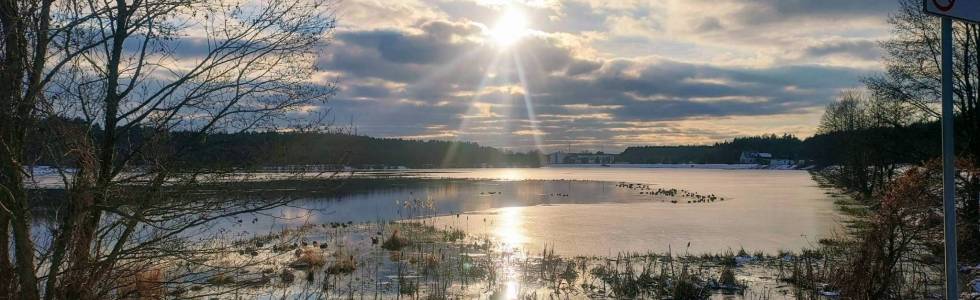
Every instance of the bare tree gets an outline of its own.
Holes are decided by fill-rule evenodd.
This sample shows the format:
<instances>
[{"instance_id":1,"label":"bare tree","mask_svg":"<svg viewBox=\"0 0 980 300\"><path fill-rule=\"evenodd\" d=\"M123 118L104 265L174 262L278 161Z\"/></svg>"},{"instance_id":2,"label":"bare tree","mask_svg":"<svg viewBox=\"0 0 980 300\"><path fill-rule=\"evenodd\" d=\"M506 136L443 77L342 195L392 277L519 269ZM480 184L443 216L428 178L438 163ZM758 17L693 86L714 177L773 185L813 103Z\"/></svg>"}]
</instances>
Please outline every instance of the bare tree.
<instances>
[{"instance_id":1,"label":"bare tree","mask_svg":"<svg viewBox=\"0 0 980 300\"><path fill-rule=\"evenodd\" d=\"M918 114L924 118L934 120L940 116L938 109L941 96L941 44L939 19L922 12L921 1L911 0L901 0L901 11L889 20L893 27L893 38L880 44L885 51L886 73L865 80L866 85L880 101L897 101L918 108L905 110L909 114ZM980 158L980 25L957 21L954 27L954 44L953 95L956 113L957 155L975 161ZM967 198L960 220L970 229L962 233L961 241L980 241L980 193L965 194ZM980 186L975 180L965 187L970 190L979 190ZM977 254L970 254L970 258L980 258Z\"/></svg>"},{"instance_id":2,"label":"bare tree","mask_svg":"<svg viewBox=\"0 0 980 300\"><path fill-rule=\"evenodd\" d=\"M31 135L36 112L35 107L41 99L48 43L48 37L45 33L52 29L49 18L52 1L28 1L6 0L0 2L0 30L3 36L3 46L0 50L0 60L4 61L0 69L0 274L16 274L16 282L8 279L0 280L0 297L18 294L28 295L25 299L36 299L37 283L34 276L35 263L33 254L34 248L29 233L31 218L24 182L24 149ZM11 237L13 241L14 251L11 255Z\"/></svg>"},{"instance_id":3,"label":"bare tree","mask_svg":"<svg viewBox=\"0 0 980 300\"><path fill-rule=\"evenodd\" d=\"M837 101L831 103L827 106L818 128L819 132L825 134L837 132L851 132L863 130L868 128L869 121L865 112L865 105L864 96L858 91L844 91L839 96Z\"/></svg>"},{"instance_id":4,"label":"bare tree","mask_svg":"<svg viewBox=\"0 0 980 300\"><path fill-rule=\"evenodd\" d=\"M864 198L870 197L882 188L895 176L896 170L906 153L901 152L907 147L897 147L894 142L896 131L913 122L904 111L901 103L883 101L862 91L851 90L842 92L836 101L828 105L819 125L818 132L827 139L827 142L837 157L838 166L824 172L827 177L846 189L856 192Z\"/></svg>"},{"instance_id":5,"label":"bare tree","mask_svg":"<svg viewBox=\"0 0 980 300\"><path fill-rule=\"evenodd\" d=\"M886 73L865 80L869 89L881 99L899 101L918 108L907 113L917 114L925 118L939 118L938 105L941 98L941 65L940 24L939 19L924 13L920 1L914 0L901 0L901 10L890 19L893 29L893 38L880 43L885 52ZM961 22L957 22L954 28L954 96L957 115L957 131L964 150L974 157L980 157L980 112L977 107L980 102L980 25Z\"/></svg>"},{"instance_id":6,"label":"bare tree","mask_svg":"<svg viewBox=\"0 0 980 300\"><path fill-rule=\"evenodd\" d=\"M193 153L196 143L172 143L174 131L190 132L202 144L209 133L272 129L282 120L327 100L334 90L332 84L314 81L316 55L335 25L330 0L270 1L136 0L99 1L28 2L3 1L3 28L7 49L4 53L3 87L3 183L3 225L9 221L12 234L3 226L4 252L9 238L13 236L15 267L11 267L5 254L0 268L16 268L17 284L3 293L26 299L96 299L126 296L118 278L134 275L148 267L210 251L188 243L185 231L205 225L213 220L283 205L287 199L276 197L228 201L229 193L203 195L193 189L242 177L227 170L190 166L180 160ZM44 147L71 168L62 172L66 193L49 224L51 239L35 246L36 237L31 237L31 199L24 188L23 153L31 123L41 118L52 122L58 144ZM57 123L70 118L82 119L83 126ZM19 64L27 54L35 54L31 64ZM8 114L6 107L20 108Z\"/></svg>"}]
</instances>

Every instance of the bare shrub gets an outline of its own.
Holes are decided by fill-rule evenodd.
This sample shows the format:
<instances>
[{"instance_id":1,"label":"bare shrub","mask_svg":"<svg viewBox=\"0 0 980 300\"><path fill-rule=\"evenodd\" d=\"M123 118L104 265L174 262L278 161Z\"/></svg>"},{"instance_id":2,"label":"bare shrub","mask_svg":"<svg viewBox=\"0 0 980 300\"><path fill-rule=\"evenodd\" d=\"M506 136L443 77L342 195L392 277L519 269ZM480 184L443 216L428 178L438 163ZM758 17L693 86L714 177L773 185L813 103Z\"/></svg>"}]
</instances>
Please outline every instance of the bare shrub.
<instances>
[{"instance_id":1,"label":"bare shrub","mask_svg":"<svg viewBox=\"0 0 980 300\"><path fill-rule=\"evenodd\" d=\"M880 201L878 205L856 231L854 240L842 243L847 257L841 273L833 285L841 287L842 296L858 299L895 299L913 296L922 296L926 293L925 286L930 281L935 282L941 279L929 278L929 274L941 274L943 249L942 196L942 166L940 161L933 160L920 167L911 168L895 180L877 197ZM972 185L978 173L968 160L959 160L958 165L960 172L958 179L959 207L965 207L975 189ZM959 232L961 248L965 250L960 256L969 256L970 246L976 242L974 235L970 233L968 215L974 212L959 210L959 221L964 229Z\"/></svg>"}]
</instances>

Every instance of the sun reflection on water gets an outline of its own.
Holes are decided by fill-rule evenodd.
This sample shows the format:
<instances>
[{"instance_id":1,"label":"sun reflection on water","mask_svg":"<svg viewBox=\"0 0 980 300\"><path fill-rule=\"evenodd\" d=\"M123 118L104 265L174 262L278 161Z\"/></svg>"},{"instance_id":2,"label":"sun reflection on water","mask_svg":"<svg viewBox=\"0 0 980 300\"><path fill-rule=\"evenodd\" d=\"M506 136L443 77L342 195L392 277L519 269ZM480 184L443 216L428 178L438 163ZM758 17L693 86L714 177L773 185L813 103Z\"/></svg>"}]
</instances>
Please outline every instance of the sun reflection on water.
<instances>
[{"instance_id":1,"label":"sun reflection on water","mask_svg":"<svg viewBox=\"0 0 980 300\"><path fill-rule=\"evenodd\" d=\"M525 180L527 176L523 171L516 169L505 169L500 171L496 177L501 180L508 181L516 181Z\"/></svg>"},{"instance_id":2,"label":"sun reflection on water","mask_svg":"<svg viewBox=\"0 0 980 300\"><path fill-rule=\"evenodd\" d=\"M523 207L508 207L502 208L498 211L498 218L497 227L495 230L496 237L502 244L505 251L512 251L516 248L520 248L526 241L526 237L523 228Z\"/></svg>"},{"instance_id":3,"label":"sun reflection on water","mask_svg":"<svg viewBox=\"0 0 980 300\"><path fill-rule=\"evenodd\" d=\"M506 290L504 295L506 299L510 300L511 299L518 299L519 293L519 285L515 278L514 280L513 278L509 280L508 280L506 284Z\"/></svg>"},{"instance_id":4,"label":"sun reflection on water","mask_svg":"<svg viewBox=\"0 0 980 300\"><path fill-rule=\"evenodd\" d=\"M519 271L517 263L524 259L524 254L521 250L527 239L523 226L523 207L508 207L498 209L496 227L494 231L497 239L501 244L504 257L503 264L503 276L505 280L504 295L505 299L518 299L520 295L520 290Z\"/></svg>"}]
</instances>

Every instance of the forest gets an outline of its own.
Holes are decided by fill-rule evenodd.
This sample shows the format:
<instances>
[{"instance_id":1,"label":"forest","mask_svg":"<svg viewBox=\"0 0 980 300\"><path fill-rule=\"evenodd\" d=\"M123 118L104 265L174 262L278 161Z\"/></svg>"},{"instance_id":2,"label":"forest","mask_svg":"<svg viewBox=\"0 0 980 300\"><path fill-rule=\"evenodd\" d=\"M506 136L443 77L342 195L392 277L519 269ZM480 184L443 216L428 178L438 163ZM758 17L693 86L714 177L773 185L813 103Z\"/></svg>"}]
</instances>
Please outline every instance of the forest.
<instances>
[{"instance_id":1,"label":"forest","mask_svg":"<svg viewBox=\"0 0 980 300\"><path fill-rule=\"evenodd\" d=\"M265 132L257 133L215 134L209 135L206 142L194 155L186 156L190 165L197 165L218 162L236 166L268 166L332 164L365 168L382 167L435 168L510 167L538 167L541 163L540 155L536 152L512 152L468 142L428 140L410 140L391 138L379 138L341 133L286 133ZM190 139L173 144L178 145L194 142ZM182 139L179 133L175 138Z\"/></svg>"},{"instance_id":2,"label":"forest","mask_svg":"<svg viewBox=\"0 0 980 300\"><path fill-rule=\"evenodd\" d=\"M628 147L617 160L621 162L640 163L672 164L677 163L712 164L729 164L738 163L742 151L753 152L763 152L770 153L779 158L788 159L805 159L803 152L803 141L792 135L785 134L781 136L772 134L753 137L739 137L732 140L708 145L655 146Z\"/></svg>"},{"instance_id":3,"label":"forest","mask_svg":"<svg viewBox=\"0 0 980 300\"><path fill-rule=\"evenodd\" d=\"M172 154L172 159L186 166L211 167L231 167L243 169L294 165L328 165L361 168L398 168L542 167L544 161L543 154L536 151L510 151L466 141L424 140L373 137L353 134L342 130L324 132L279 132L273 131L253 132L215 133L200 136L193 132L176 131L167 137L167 152ZM774 158L804 161L804 165L819 168L840 165L855 157L855 147L874 148L874 152L875 158L895 164L914 164L939 155L940 134L938 121L925 121L890 127L861 128L839 131L825 131L804 139L788 134L779 135L773 134L737 138L708 145L642 146L627 147L616 159L617 163L644 164L738 164L742 152L763 152L772 154ZM66 149L51 151L56 142L42 139L32 146L32 162L36 165L62 165L72 163L65 157L58 157L50 153L65 153ZM82 126L79 120L47 120L38 124L42 132L58 126ZM129 132L125 141L137 143L153 135L152 130L138 129ZM89 133L97 141L103 133L96 125ZM149 163L149 157L135 160L137 164Z\"/></svg>"}]
</instances>

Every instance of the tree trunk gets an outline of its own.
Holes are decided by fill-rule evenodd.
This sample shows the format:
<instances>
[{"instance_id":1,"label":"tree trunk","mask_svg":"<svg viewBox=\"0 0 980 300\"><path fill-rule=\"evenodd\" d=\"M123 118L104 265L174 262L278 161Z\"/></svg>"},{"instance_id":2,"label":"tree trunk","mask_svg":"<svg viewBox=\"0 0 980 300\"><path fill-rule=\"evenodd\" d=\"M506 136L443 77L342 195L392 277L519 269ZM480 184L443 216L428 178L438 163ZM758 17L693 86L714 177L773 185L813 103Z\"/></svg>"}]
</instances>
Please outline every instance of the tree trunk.
<instances>
[{"instance_id":1,"label":"tree trunk","mask_svg":"<svg viewBox=\"0 0 980 300\"><path fill-rule=\"evenodd\" d=\"M92 278L92 263L91 250L100 217L95 206L96 201L95 190L95 176L93 172L95 164L91 156L83 154L79 159L77 176L74 180L73 187L68 199L70 203L66 213L66 217L60 227L67 231L65 237L55 242L63 244L60 249L63 255L69 255L71 263L67 266L68 270L64 279L65 285L62 291L67 299L91 299L93 294L92 282L97 282L100 278ZM83 152L90 151L92 147L82 147ZM81 145L86 145L85 137L77 137L83 140Z\"/></svg>"},{"instance_id":2,"label":"tree trunk","mask_svg":"<svg viewBox=\"0 0 980 300\"><path fill-rule=\"evenodd\" d=\"M14 269L10 261L9 236L9 214L0 211L0 274L14 274ZM13 282L12 278L7 280L0 280L0 299L13 299L12 282Z\"/></svg>"},{"instance_id":3,"label":"tree trunk","mask_svg":"<svg viewBox=\"0 0 980 300\"><path fill-rule=\"evenodd\" d=\"M0 111L0 141L4 146L0 152L0 182L3 186L3 195L0 199L6 208L14 242L14 272L17 277L19 286L14 294L16 298L32 300L38 299L37 280L34 271L34 248L30 233L31 216L23 183L23 148L30 110L25 111L25 107L33 106L29 99L25 99L22 94L28 53L27 31L28 27L19 2L15 0L2 0L0 4L0 23L4 34L2 38L5 56L4 67L0 73ZM6 234L2 240L8 240Z\"/></svg>"},{"instance_id":4,"label":"tree trunk","mask_svg":"<svg viewBox=\"0 0 980 300\"><path fill-rule=\"evenodd\" d=\"M98 172L93 176L85 176L82 181L77 181L79 195L73 199L77 218L72 248L72 259L77 273L70 276L72 281L67 290L70 299L94 299L96 294L90 286L101 280L94 271L94 263L90 251L95 240L102 213L98 205L107 201L113 178L116 160L118 112L121 95L118 90L120 73L120 66L124 43L128 35L127 31L129 18L132 12L128 4L123 0L116 0L116 15L112 16L115 27L113 32L111 50L106 66L107 74L106 94L105 98L104 135L101 142L101 147L92 153L98 153L98 160L94 163L81 166L79 172L88 167L89 172Z\"/></svg>"},{"instance_id":5,"label":"tree trunk","mask_svg":"<svg viewBox=\"0 0 980 300\"><path fill-rule=\"evenodd\" d=\"M19 281L19 298L27 300L34 300L39 299L39 295L35 273L34 254L34 245L30 235L30 213L25 201L21 200L21 206L19 206L12 219L12 227L14 239L16 267L16 271Z\"/></svg>"},{"instance_id":6,"label":"tree trunk","mask_svg":"<svg viewBox=\"0 0 980 300\"><path fill-rule=\"evenodd\" d=\"M77 216L75 205L74 195L70 195L68 201L68 205L63 212L63 216L58 225L51 248L52 253L49 268L50 272L46 282L44 297L45 300L66 298L64 291L68 290L58 284L68 282L73 282L71 276L76 272L72 269L65 273L70 276L56 276L60 271L69 251L68 247L72 245L71 241L75 235L74 232Z\"/></svg>"}]
</instances>

